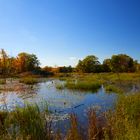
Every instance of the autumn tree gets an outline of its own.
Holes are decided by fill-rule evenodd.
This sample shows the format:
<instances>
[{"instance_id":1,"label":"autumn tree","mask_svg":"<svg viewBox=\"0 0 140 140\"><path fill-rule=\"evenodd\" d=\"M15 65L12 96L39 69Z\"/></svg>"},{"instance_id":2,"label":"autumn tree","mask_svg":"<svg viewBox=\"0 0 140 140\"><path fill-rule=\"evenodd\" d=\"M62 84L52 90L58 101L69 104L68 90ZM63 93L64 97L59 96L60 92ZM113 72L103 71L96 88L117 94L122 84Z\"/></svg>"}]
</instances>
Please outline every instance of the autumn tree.
<instances>
[{"instance_id":1,"label":"autumn tree","mask_svg":"<svg viewBox=\"0 0 140 140\"><path fill-rule=\"evenodd\" d=\"M38 59L36 55L32 54L30 54L23 52L24 53L19 53L16 59L16 64L17 68L16 66L18 72L23 72L35 70L39 65L40 64Z\"/></svg>"},{"instance_id":2,"label":"autumn tree","mask_svg":"<svg viewBox=\"0 0 140 140\"><path fill-rule=\"evenodd\" d=\"M0 54L0 63L1 73L5 75L6 73L7 75L8 69L8 59L9 59L7 54L4 49L1 49Z\"/></svg>"}]
</instances>

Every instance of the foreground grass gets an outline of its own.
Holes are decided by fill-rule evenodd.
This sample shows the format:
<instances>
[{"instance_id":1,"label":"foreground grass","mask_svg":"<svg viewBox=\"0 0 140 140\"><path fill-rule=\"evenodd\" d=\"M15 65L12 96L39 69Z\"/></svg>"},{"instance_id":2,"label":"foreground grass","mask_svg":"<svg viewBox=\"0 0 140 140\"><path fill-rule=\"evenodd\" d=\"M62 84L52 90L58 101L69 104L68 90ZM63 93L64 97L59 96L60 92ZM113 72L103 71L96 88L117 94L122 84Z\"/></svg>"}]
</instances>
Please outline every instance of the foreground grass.
<instances>
[{"instance_id":1,"label":"foreground grass","mask_svg":"<svg viewBox=\"0 0 140 140\"><path fill-rule=\"evenodd\" d=\"M80 124L75 114L72 114L70 118L70 127L65 135L62 135L60 131L60 133L52 133L51 125L46 121L45 116L49 113L47 112L41 112L38 106L36 105L30 106L28 105L23 108L17 108L15 111L11 112L0 112L0 139L3 140L94 140L92 139L99 140L139 140L140 138L140 122L139 124L140 118L140 93L136 93L138 94L129 95L127 96L121 95L116 105L114 110L106 112L104 116L98 116L97 118L95 111L90 109L87 115L88 117L88 123L85 127L81 124Z\"/></svg>"},{"instance_id":2,"label":"foreground grass","mask_svg":"<svg viewBox=\"0 0 140 140\"><path fill-rule=\"evenodd\" d=\"M78 122L76 119L76 117L73 118L71 122L71 127L69 132L70 134L68 135L69 140L93 140L93 139L98 140L139 140L140 138L140 122L139 124L140 118L140 93L135 94L126 96L122 95L119 99L115 107L115 110L106 112L104 118L106 119L105 123L98 118L100 117L97 117L95 112L96 111L92 110L88 113L88 127L82 133L78 128L83 124L78 124ZM82 134L86 133L86 136Z\"/></svg>"},{"instance_id":3,"label":"foreground grass","mask_svg":"<svg viewBox=\"0 0 140 140\"><path fill-rule=\"evenodd\" d=\"M108 119L107 123L108 126L106 130L107 130L107 136L106 138L117 140L139 140L140 138L140 122L139 124L140 118L140 93L137 93L137 94L126 96L121 96L116 106L115 111L116 112L110 112L107 117Z\"/></svg>"},{"instance_id":4,"label":"foreground grass","mask_svg":"<svg viewBox=\"0 0 140 140\"><path fill-rule=\"evenodd\" d=\"M16 139L23 140L29 139L27 140L45 140L49 139L48 134L50 133L44 130L48 130L44 128L46 127L45 126L44 115L48 113L49 112L46 112L42 113L37 105L28 105L23 108L16 108L15 111L11 112L5 112L7 111L1 112L0 113L0 139L3 140L12 140Z\"/></svg>"}]
</instances>

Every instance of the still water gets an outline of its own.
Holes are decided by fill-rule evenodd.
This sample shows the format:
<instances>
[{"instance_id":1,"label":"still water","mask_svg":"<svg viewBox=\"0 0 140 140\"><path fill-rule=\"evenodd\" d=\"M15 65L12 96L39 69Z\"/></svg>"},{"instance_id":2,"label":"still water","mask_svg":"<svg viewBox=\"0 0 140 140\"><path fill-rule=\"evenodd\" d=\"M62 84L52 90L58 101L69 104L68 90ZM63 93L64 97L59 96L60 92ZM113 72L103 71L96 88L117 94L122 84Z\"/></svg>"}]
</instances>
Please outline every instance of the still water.
<instances>
[{"instance_id":1,"label":"still water","mask_svg":"<svg viewBox=\"0 0 140 140\"><path fill-rule=\"evenodd\" d=\"M52 79L45 81L32 86L21 84L17 82L19 81L14 81L7 86L4 91L1 91L0 96L0 109L2 110L6 109L10 111L11 110L12 110L17 106L22 107L27 103L36 103L40 105L45 101L48 105L49 110L52 112L51 116L53 120L54 124L58 128L62 126L68 124L66 123L69 119L70 114L75 113L77 116L80 123L85 124L86 120L86 115L89 109L93 108L99 112L103 112L109 109L112 109L115 102L117 98L117 95L113 93L107 94L102 86L97 92L93 93L91 92L77 91L65 89L61 90L56 89L56 84L61 83L59 82L63 83L63 81L56 80Z\"/></svg>"}]
</instances>

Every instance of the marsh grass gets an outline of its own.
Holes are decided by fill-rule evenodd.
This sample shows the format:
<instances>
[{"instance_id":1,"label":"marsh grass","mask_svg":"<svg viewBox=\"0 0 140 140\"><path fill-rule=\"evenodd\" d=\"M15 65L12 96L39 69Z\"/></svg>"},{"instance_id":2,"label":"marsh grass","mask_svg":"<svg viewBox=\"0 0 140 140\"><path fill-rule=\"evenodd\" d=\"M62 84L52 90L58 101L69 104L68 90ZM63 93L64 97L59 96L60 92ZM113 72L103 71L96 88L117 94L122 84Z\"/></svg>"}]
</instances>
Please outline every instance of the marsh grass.
<instances>
[{"instance_id":1,"label":"marsh grass","mask_svg":"<svg viewBox=\"0 0 140 140\"><path fill-rule=\"evenodd\" d=\"M70 81L67 81L65 85L66 88L74 90L76 90L89 91L96 92L101 86L102 85L98 82L83 81L78 81L74 82Z\"/></svg>"},{"instance_id":2,"label":"marsh grass","mask_svg":"<svg viewBox=\"0 0 140 140\"><path fill-rule=\"evenodd\" d=\"M104 126L100 123L99 119L96 114L95 110L91 109L90 109L87 114L88 119L88 123L87 128L85 125L84 127L86 128L82 129L80 128L82 128L82 124L79 123L77 118L75 114L72 114L70 118L70 123L71 125L66 136L66 140L100 140L104 139Z\"/></svg>"},{"instance_id":3,"label":"marsh grass","mask_svg":"<svg viewBox=\"0 0 140 140\"><path fill-rule=\"evenodd\" d=\"M139 140L140 138L140 123L139 125L140 117L140 95L139 93L137 94L125 96L121 96L117 103L116 107L114 112L112 112L112 111L107 114L107 119L108 117L107 124L108 125L106 128L106 139L112 139L116 140L120 139L125 140Z\"/></svg>"},{"instance_id":4,"label":"marsh grass","mask_svg":"<svg viewBox=\"0 0 140 140\"><path fill-rule=\"evenodd\" d=\"M66 137L67 140L82 140L82 137L80 133L78 122L77 118L75 114L72 114L70 118L70 125L71 123L70 129L69 129L67 134Z\"/></svg>"},{"instance_id":5,"label":"marsh grass","mask_svg":"<svg viewBox=\"0 0 140 140\"><path fill-rule=\"evenodd\" d=\"M0 113L0 140L64 140L62 139L69 140L103 140L101 139L110 140L139 140L140 138L140 93L135 94L126 96L121 93L119 99L113 111L108 111L105 118L106 122L104 123L100 122L94 110L90 110L88 113L88 125L85 129L84 132L80 130L81 125L78 121L76 115L72 114L70 120L70 127L66 135L62 137L61 133L53 133L52 135L51 124L45 120L45 116L48 112L42 112L37 105L30 106L28 105L23 108L16 108L16 110L11 112L5 111ZM81 75L77 76L77 79L73 78L66 80L66 87L70 89L81 90L88 90L92 91L99 88L103 82L106 84L106 90L113 92L119 91L116 86L120 87L119 82L115 74L94 74L96 75L90 74L92 75ZM140 74L119 74L122 81L123 86L131 84L134 82L138 83L139 81ZM112 83L110 85L107 83Z\"/></svg>"},{"instance_id":6,"label":"marsh grass","mask_svg":"<svg viewBox=\"0 0 140 140\"><path fill-rule=\"evenodd\" d=\"M6 79L0 79L0 85L2 85L6 84Z\"/></svg>"},{"instance_id":7,"label":"marsh grass","mask_svg":"<svg viewBox=\"0 0 140 140\"><path fill-rule=\"evenodd\" d=\"M99 128L99 125L97 117L95 112L94 111L94 110L89 112L88 114L88 118L89 122L88 125L88 129L85 129L84 132L80 129L82 124L80 124L75 114L71 114L70 121L70 127L67 132L67 134L63 136L59 131L55 133L52 133L52 131L50 123L45 120L44 113L42 113L37 105L32 106L28 105L23 108L17 108L12 112L0 112L0 139L3 140L51 140L65 140L63 139L70 140L83 140L87 139L88 140L97 139L101 138L103 133L102 129Z\"/></svg>"},{"instance_id":8,"label":"marsh grass","mask_svg":"<svg viewBox=\"0 0 140 140\"><path fill-rule=\"evenodd\" d=\"M75 115L72 119L71 125L74 125L69 129L72 130L68 132L72 133L68 135L72 137L70 137L70 140L76 140L73 138L76 138L78 140L86 140L111 140L139 140L140 138L140 122L139 124L140 118L140 93L136 93L138 94L129 95L125 96L126 95L120 95L119 99L115 107L115 110L106 112L104 118L106 120L105 123L101 121L100 123L99 118L99 116L98 118L94 110L90 110L88 113L88 126L86 130L85 131L87 135L85 136L87 137L83 137L78 128L79 128L78 125L80 125L75 118Z\"/></svg>"},{"instance_id":9,"label":"marsh grass","mask_svg":"<svg viewBox=\"0 0 140 140\"><path fill-rule=\"evenodd\" d=\"M114 85L106 85L105 88L106 93L117 93L121 94L125 92L120 88Z\"/></svg>"},{"instance_id":10,"label":"marsh grass","mask_svg":"<svg viewBox=\"0 0 140 140\"><path fill-rule=\"evenodd\" d=\"M55 84L56 89L61 90L65 88L66 87L62 84L57 83L56 86Z\"/></svg>"},{"instance_id":11,"label":"marsh grass","mask_svg":"<svg viewBox=\"0 0 140 140\"><path fill-rule=\"evenodd\" d=\"M138 73L120 73L118 78L118 74L114 73L99 73L97 74L76 74L74 75L70 78L66 80L66 88L70 89L81 90L90 90L90 91L95 88L95 92L96 90L96 85L104 85L105 88L108 93L112 92L117 93L127 93L131 91L133 87L133 85L137 85L138 89L139 89L140 79L140 74Z\"/></svg>"},{"instance_id":12,"label":"marsh grass","mask_svg":"<svg viewBox=\"0 0 140 140\"><path fill-rule=\"evenodd\" d=\"M30 77L25 77L27 78L22 78L18 81L21 83L27 84L30 85L36 84L40 81L36 78Z\"/></svg>"},{"instance_id":13,"label":"marsh grass","mask_svg":"<svg viewBox=\"0 0 140 140\"><path fill-rule=\"evenodd\" d=\"M104 140L139 140L140 138L140 123L139 125L140 117L140 94L138 93L136 94L131 95L123 96L125 95L120 95L118 102L116 103L115 110L106 112L101 118L104 117L101 120L100 117L96 115L96 113L94 109L89 110L87 114L88 122L87 126L83 126L83 124L80 124L76 115L72 114L70 118L70 127L68 130L66 135L62 135L61 132L52 133L52 131L50 123L46 121L45 117L43 117L49 113L47 111L43 112L42 113L37 105L33 105L33 106L28 105L23 108L17 108L12 112L0 112L0 139L3 140L58 140ZM85 129L81 129L81 126L85 127L83 128ZM102 120L104 121L99 121Z\"/></svg>"},{"instance_id":14,"label":"marsh grass","mask_svg":"<svg viewBox=\"0 0 140 140\"><path fill-rule=\"evenodd\" d=\"M0 115L0 129L1 127L0 133L1 131L0 139L5 140L5 138L9 139L10 140L18 139L23 140L27 140L25 139L32 140L47 140L48 138L48 134L51 132L46 131L45 125L46 121L45 123L44 113L40 111L39 107L36 105L27 105L23 108L16 108L14 111L10 112L1 112ZM45 114L47 113L49 112L45 112Z\"/></svg>"}]
</instances>

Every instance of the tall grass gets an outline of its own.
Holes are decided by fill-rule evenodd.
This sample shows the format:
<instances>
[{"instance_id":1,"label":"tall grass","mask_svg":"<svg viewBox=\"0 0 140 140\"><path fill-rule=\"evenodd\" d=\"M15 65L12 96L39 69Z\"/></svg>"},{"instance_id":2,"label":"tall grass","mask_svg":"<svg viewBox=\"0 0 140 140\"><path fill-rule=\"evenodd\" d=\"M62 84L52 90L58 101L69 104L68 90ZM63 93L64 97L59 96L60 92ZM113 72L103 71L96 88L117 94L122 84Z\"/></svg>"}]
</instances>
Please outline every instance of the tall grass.
<instances>
[{"instance_id":1,"label":"tall grass","mask_svg":"<svg viewBox=\"0 0 140 140\"><path fill-rule=\"evenodd\" d=\"M108 111L105 116L107 117L103 116L103 121L99 121L101 120L96 114L94 110L90 110L87 115L88 117L88 123L85 127L84 129L79 129L84 125L79 123L77 118L76 115L72 114L70 118L70 127L68 130L66 135L62 136L60 132L58 133L52 133L52 131L50 123L46 121L45 117L44 116L49 112L41 112L38 106L37 105L33 105L33 106L28 105L23 108L16 108L16 110L12 112L0 112L0 139L3 140L139 140L140 138L140 122L139 124L140 118L140 95L138 92L137 94L125 96L120 96L120 97L115 107L115 111ZM105 118L107 120L104 122Z\"/></svg>"},{"instance_id":2,"label":"tall grass","mask_svg":"<svg viewBox=\"0 0 140 140\"><path fill-rule=\"evenodd\" d=\"M120 98L117 103L114 111L108 111L106 114L106 121L105 123L101 123L97 120L99 119L96 115L96 114L93 110L88 113L88 127L85 131L87 135L83 138L81 133L79 132L78 128L78 124L75 118L72 118L72 122L71 125L74 126L69 129L72 131L68 131L71 133L69 135L71 139L69 140L81 140L82 137L82 140L139 140L140 138L140 95L139 93L137 94L125 96L120 96Z\"/></svg>"},{"instance_id":3,"label":"tall grass","mask_svg":"<svg viewBox=\"0 0 140 140\"><path fill-rule=\"evenodd\" d=\"M106 138L108 138L116 140L120 139L121 140L139 140L140 138L140 122L139 124L140 118L140 94L136 94L132 95L126 96L121 96L117 104L114 112L109 112L107 116L108 120L107 122L108 126L106 128Z\"/></svg>"},{"instance_id":4,"label":"tall grass","mask_svg":"<svg viewBox=\"0 0 140 140\"><path fill-rule=\"evenodd\" d=\"M50 135L47 134L51 133L47 131L45 123L46 123L44 118L44 114L42 113L37 105L27 105L23 108L17 108L12 112L1 112L0 115L0 129L1 127L0 133L0 139L5 140L5 138L9 139L10 140L18 139L23 140L27 140L25 139L32 140L46 140L50 139Z\"/></svg>"},{"instance_id":5,"label":"tall grass","mask_svg":"<svg viewBox=\"0 0 140 140\"><path fill-rule=\"evenodd\" d=\"M71 123L70 129L69 129L67 134L66 137L67 140L82 140L82 136L81 135L78 126L79 128L77 118L75 114L72 114L70 118L70 125Z\"/></svg>"}]
</instances>

